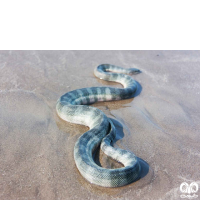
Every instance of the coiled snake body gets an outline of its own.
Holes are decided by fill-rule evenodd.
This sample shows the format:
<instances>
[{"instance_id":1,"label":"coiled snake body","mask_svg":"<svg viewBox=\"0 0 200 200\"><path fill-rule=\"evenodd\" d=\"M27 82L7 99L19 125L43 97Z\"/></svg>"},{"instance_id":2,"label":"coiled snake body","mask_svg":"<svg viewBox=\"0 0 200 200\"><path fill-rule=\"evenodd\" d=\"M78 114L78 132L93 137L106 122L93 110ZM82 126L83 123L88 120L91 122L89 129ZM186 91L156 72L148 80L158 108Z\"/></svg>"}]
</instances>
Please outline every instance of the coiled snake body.
<instances>
[{"instance_id":1,"label":"coiled snake body","mask_svg":"<svg viewBox=\"0 0 200 200\"><path fill-rule=\"evenodd\" d=\"M87 105L99 101L109 101L131 98L137 88L136 82L129 76L127 74L139 73L140 71L134 68L126 69L116 66L107 64L103 64L94 69L94 73L98 78L110 81L120 82L125 88L97 87L83 88L68 92L59 98L57 102L56 109L59 116L64 120L73 123L89 126L90 130L84 133L77 141L74 148L74 160L79 171L85 179L94 184L105 187L117 187L126 185L132 182L138 178L140 171L140 165L136 156L131 152L111 146L111 142L115 139L116 132L115 127L112 122L101 110ZM115 169L106 169L99 166L93 161L93 153L101 143L101 150L108 156L118 161L124 165L124 167Z\"/></svg>"}]
</instances>

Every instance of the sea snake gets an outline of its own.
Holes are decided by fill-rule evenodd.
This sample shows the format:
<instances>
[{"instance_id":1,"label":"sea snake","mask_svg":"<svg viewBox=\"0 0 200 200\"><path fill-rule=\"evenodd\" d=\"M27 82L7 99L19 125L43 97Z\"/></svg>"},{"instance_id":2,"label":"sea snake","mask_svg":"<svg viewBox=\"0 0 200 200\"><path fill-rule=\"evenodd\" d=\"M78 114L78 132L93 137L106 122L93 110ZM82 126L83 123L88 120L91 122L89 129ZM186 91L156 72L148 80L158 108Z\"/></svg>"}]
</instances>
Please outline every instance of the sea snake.
<instances>
[{"instance_id":1,"label":"sea snake","mask_svg":"<svg viewBox=\"0 0 200 200\"><path fill-rule=\"evenodd\" d=\"M123 88L101 87L94 87L78 89L68 92L59 98L56 105L57 114L64 120L69 122L88 126L90 130L86 132L78 138L74 148L74 159L77 167L82 176L91 183L105 187L118 187L126 185L138 179L141 169L138 159L133 153L126 150L115 148L111 145L116 135L116 129L112 121L99 109L87 105L100 101L110 101L131 98L137 89L137 82L129 76L140 72L140 70L133 68L126 69L114 65L106 64L100 64L94 71L95 76L103 80L119 82L125 87ZM92 155L100 144L101 149L106 155L123 164L125 167L114 169L107 169L100 166L95 163Z\"/></svg>"}]
</instances>

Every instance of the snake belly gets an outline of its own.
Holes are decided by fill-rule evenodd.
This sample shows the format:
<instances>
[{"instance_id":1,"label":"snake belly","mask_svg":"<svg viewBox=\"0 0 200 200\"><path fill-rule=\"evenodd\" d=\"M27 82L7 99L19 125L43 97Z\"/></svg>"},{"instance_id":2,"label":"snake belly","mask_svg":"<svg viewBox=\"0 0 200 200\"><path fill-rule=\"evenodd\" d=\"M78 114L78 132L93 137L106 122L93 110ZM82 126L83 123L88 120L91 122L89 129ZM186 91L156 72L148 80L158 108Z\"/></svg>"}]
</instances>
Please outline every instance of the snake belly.
<instances>
[{"instance_id":1,"label":"snake belly","mask_svg":"<svg viewBox=\"0 0 200 200\"><path fill-rule=\"evenodd\" d=\"M74 159L77 167L82 176L91 183L105 187L118 187L126 185L136 180L140 173L141 168L137 158L133 153L123 149L115 148L111 145L112 141L115 139L116 133L115 127L111 120L99 109L87 105L100 101L110 101L131 98L137 88L136 82L129 75L135 74L140 72L140 70L133 68L126 69L113 65L107 64L103 64L94 69L94 73L96 77L109 81L114 81L122 84L125 88L99 87L84 88L71 91L65 94L59 98L56 105L56 109L59 117L66 121L73 123L89 126L90 130L86 132L78 138L74 148ZM107 169L100 166L95 163L92 155L99 145L100 145L102 151L108 156L124 165L124 167L115 169Z\"/></svg>"}]
</instances>

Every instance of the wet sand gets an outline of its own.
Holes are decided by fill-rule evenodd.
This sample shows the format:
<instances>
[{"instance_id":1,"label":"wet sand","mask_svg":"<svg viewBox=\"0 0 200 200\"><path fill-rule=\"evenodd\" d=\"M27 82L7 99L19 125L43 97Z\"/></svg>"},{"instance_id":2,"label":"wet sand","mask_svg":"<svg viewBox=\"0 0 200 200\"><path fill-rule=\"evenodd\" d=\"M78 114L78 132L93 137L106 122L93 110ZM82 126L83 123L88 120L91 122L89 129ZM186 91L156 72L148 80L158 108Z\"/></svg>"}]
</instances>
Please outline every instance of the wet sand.
<instances>
[{"instance_id":1,"label":"wet sand","mask_svg":"<svg viewBox=\"0 0 200 200\"><path fill-rule=\"evenodd\" d=\"M200 185L200 137L199 133L200 127L200 51L0 51L0 200L31 199L121 199L138 199L142 200L153 199L180 199L179 187L182 182L190 183L194 181ZM89 183L78 173L73 157L73 148L78 137L89 128L72 124L62 121L56 114L55 105L58 98L68 91L84 87L109 85L113 87L122 87L118 84L99 80L93 76L93 69L101 63L113 64L127 68L132 67L138 68L143 72L132 77L138 82L138 90L133 99L111 102L105 102L93 104L112 118L117 127L117 139L115 146L134 152L140 159L142 170L141 178L130 185L118 188L105 188L96 186ZM122 166L107 157L99 150L96 156L96 162L108 169ZM200 196L200 190L196 194Z\"/></svg>"}]
</instances>

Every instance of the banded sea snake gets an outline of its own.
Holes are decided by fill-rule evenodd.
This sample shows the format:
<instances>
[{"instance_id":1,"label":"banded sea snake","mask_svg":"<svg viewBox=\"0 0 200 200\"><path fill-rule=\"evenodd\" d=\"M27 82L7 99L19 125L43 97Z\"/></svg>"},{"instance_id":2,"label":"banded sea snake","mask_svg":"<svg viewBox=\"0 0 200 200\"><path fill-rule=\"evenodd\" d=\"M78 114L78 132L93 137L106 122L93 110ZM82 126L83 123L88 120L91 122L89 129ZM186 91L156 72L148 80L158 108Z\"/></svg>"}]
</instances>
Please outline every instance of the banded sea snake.
<instances>
[{"instance_id":1,"label":"banded sea snake","mask_svg":"<svg viewBox=\"0 0 200 200\"><path fill-rule=\"evenodd\" d=\"M125 88L97 87L84 88L71 91L65 94L58 99L56 106L57 114L64 120L73 123L89 126L90 130L86 132L78 138L74 148L74 159L77 167L82 176L91 183L105 187L117 187L127 185L137 179L140 173L141 168L137 157L131 152L117 148L114 148L111 144L116 135L116 130L113 123L101 110L87 105L99 101L109 101L131 98L137 88L137 83L129 75L141 72L140 70L133 68L126 69L113 65L107 64L103 64L94 69L94 73L96 77L109 81L113 81L121 83ZM107 169L101 167L94 162L93 155L94 152L100 144L101 149L106 155L123 164L125 167L114 169Z\"/></svg>"}]
</instances>

